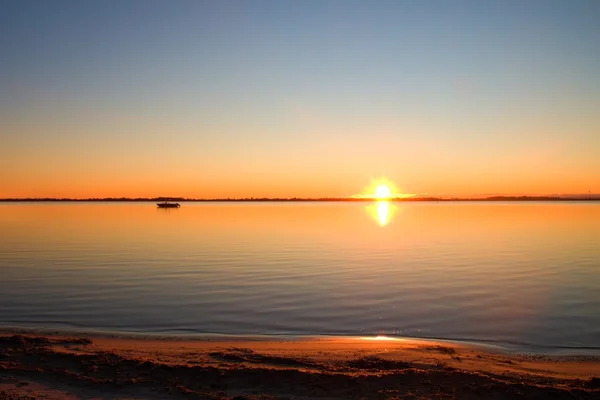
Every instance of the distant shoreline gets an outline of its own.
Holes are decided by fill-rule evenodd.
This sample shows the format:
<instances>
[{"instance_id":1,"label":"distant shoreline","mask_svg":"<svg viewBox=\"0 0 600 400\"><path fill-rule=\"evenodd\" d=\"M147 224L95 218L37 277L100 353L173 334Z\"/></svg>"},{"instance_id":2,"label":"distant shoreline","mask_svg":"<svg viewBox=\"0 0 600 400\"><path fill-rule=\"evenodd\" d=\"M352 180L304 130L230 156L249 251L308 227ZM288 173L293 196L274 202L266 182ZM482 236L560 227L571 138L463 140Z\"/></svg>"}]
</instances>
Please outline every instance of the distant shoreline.
<instances>
[{"instance_id":1,"label":"distant shoreline","mask_svg":"<svg viewBox=\"0 0 600 400\"><path fill-rule=\"evenodd\" d=\"M84 199L64 198L6 198L0 199L0 202L158 202L163 201L186 202L371 202L375 201L410 202L485 202L512 201L523 201L527 202L538 201L558 202L587 201L600 201L600 195L593 195L591 196L570 197L548 196L497 196L477 198L458 198L424 197L394 198L387 199L367 198L220 198L210 199L188 198L166 198L162 197L156 198L88 198Z\"/></svg>"}]
</instances>

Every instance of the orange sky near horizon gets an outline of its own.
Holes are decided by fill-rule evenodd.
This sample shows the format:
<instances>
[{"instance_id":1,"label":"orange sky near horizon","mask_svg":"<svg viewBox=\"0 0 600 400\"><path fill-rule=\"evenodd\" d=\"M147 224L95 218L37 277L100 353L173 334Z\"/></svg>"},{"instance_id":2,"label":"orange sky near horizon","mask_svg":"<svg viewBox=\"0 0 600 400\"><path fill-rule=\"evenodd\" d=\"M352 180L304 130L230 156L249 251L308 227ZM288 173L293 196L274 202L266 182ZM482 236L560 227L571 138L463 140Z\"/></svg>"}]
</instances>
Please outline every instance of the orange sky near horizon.
<instances>
[{"instance_id":1,"label":"orange sky near horizon","mask_svg":"<svg viewBox=\"0 0 600 400\"><path fill-rule=\"evenodd\" d=\"M123 169L120 164L113 165L73 164L44 168L42 172L34 168L30 171L24 169L16 173L6 173L8 169L2 169L1 177L0 198L54 197L58 198L133 197L240 198L259 197L280 198L299 197L303 198L344 197L369 193L368 188L374 180L385 177L396 185L399 193L449 197L467 197L503 194L508 195L538 195L599 193L598 178L600 174L593 169L584 170L576 176L550 163L541 174L539 169L521 170L504 169L501 165L493 168L488 165L454 168L441 165L420 166L416 164L399 167L397 171L388 171L384 173L368 168L369 164L361 162L334 171L326 165L315 164L291 166L290 170L272 165L252 165L244 168L235 164L228 168L224 166L216 172L207 166L186 167L184 162L162 168L161 161L152 165L148 164L137 168Z\"/></svg>"},{"instance_id":2,"label":"orange sky near horizon","mask_svg":"<svg viewBox=\"0 0 600 400\"><path fill-rule=\"evenodd\" d=\"M101 197L175 197L198 198L299 197L347 197L364 193L373 180L385 177L396 185L399 193L451 197L464 197L494 195L539 195L600 193L600 161L597 150L600 146L600 135L594 137L593 132L600 132L600 118L597 125L591 115L582 135L574 135L566 126L550 126L555 119L547 117L546 130L537 127L537 135L503 134L507 122L499 128L478 127L487 137L477 138L473 127L460 126L450 135L451 126L408 123L397 117L386 124L353 124L361 118L348 116L348 122L332 126L324 119L303 125L297 115L291 114L276 127L261 125L249 134L241 135L221 127L230 123L226 117L210 131L201 120L185 125L133 118L116 118L102 111L82 116L66 109L57 114L65 119L36 120L36 116L11 118L14 137L3 145L3 156L0 160L0 198L53 197L86 198ZM525 131L534 132L539 119L519 123ZM288 130L288 134L278 137L277 133Z\"/></svg>"}]
</instances>

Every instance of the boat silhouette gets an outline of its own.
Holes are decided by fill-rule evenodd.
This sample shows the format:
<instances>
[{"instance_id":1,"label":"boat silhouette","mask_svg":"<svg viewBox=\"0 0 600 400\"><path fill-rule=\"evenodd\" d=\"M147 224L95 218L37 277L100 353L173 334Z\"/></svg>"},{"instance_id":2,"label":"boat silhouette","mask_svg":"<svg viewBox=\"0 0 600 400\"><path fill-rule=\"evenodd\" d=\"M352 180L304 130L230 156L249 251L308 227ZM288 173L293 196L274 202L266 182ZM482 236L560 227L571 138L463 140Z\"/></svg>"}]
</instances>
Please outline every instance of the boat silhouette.
<instances>
[{"instance_id":1,"label":"boat silhouette","mask_svg":"<svg viewBox=\"0 0 600 400\"><path fill-rule=\"evenodd\" d=\"M157 203L157 206L160 208L179 208L181 204L177 203L173 203L168 201L165 201L161 203Z\"/></svg>"}]
</instances>

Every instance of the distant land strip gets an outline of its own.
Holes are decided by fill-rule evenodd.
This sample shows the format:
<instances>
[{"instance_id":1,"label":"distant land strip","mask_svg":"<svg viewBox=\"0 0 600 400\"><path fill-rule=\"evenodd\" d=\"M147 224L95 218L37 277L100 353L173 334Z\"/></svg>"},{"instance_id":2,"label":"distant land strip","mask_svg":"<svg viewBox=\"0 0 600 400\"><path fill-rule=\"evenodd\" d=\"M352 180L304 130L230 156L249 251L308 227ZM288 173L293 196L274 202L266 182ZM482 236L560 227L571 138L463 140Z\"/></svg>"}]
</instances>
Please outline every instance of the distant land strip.
<instances>
[{"instance_id":1,"label":"distant land strip","mask_svg":"<svg viewBox=\"0 0 600 400\"><path fill-rule=\"evenodd\" d=\"M83 199L67 198L6 198L0 199L0 202L154 202L159 201L204 202L363 202L382 201L405 202L443 202L454 201L471 202L494 201L600 201L600 194L594 194L592 195L552 196L498 196L466 198L450 197L419 197L397 198L380 199L372 197L325 198L256 198L252 197L246 198L195 198L173 197L139 198L130 198L126 197L116 198L111 197L107 198L87 198Z\"/></svg>"}]
</instances>

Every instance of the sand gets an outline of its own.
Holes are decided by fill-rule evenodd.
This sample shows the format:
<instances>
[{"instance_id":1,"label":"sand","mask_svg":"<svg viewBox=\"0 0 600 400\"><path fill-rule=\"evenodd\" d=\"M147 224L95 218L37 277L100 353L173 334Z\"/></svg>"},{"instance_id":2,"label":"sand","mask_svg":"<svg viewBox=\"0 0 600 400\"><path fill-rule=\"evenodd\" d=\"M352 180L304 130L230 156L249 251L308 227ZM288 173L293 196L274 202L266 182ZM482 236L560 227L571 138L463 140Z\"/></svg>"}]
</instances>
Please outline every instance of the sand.
<instances>
[{"instance_id":1,"label":"sand","mask_svg":"<svg viewBox=\"0 0 600 400\"><path fill-rule=\"evenodd\" d=\"M473 346L421 340L377 340L361 338L318 338L295 340L220 339L206 338L196 340L99 337L0 332L0 399L250 399L546 399L600 399L600 358L590 356L567 356L553 357L537 355L511 354Z\"/></svg>"}]
</instances>

